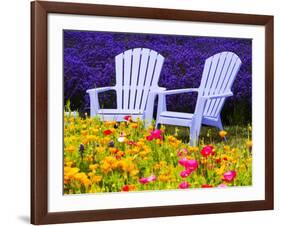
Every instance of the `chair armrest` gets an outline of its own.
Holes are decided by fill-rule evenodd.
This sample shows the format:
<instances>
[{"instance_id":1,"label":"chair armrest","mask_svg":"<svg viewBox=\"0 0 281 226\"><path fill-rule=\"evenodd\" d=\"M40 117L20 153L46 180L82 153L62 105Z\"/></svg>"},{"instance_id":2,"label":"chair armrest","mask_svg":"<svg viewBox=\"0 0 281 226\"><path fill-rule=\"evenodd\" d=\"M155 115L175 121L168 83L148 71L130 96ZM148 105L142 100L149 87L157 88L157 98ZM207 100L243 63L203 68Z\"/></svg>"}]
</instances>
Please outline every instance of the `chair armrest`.
<instances>
[{"instance_id":1,"label":"chair armrest","mask_svg":"<svg viewBox=\"0 0 281 226\"><path fill-rule=\"evenodd\" d=\"M160 91L161 94L166 95L178 94L192 92L198 92L198 89L196 88L185 88L187 89L182 89L168 90Z\"/></svg>"},{"instance_id":2,"label":"chair armrest","mask_svg":"<svg viewBox=\"0 0 281 226\"><path fill-rule=\"evenodd\" d=\"M150 92L154 94L158 94L161 93L167 89L163 87L155 87L157 88L153 88Z\"/></svg>"},{"instance_id":3,"label":"chair armrest","mask_svg":"<svg viewBox=\"0 0 281 226\"><path fill-rule=\"evenodd\" d=\"M228 97L233 96L233 94L231 91L226 93L221 94L217 94L204 97L207 99L211 99L224 98Z\"/></svg>"},{"instance_id":4,"label":"chair armrest","mask_svg":"<svg viewBox=\"0 0 281 226\"><path fill-rule=\"evenodd\" d=\"M88 89L86 92L90 94L91 93L96 92L94 93L99 93L111 90L115 90L117 88L114 86L110 86L112 87L102 87L98 88Z\"/></svg>"}]
</instances>

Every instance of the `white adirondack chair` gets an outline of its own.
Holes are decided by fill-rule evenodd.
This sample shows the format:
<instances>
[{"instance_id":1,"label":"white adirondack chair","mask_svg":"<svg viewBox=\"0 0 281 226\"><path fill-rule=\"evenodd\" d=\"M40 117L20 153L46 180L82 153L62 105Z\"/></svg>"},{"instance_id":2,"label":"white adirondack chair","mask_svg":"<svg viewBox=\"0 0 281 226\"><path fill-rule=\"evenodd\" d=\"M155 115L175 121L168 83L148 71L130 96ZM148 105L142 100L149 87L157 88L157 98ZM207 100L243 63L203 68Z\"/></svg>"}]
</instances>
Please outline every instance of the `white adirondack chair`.
<instances>
[{"instance_id":1,"label":"white adirondack chair","mask_svg":"<svg viewBox=\"0 0 281 226\"><path fill-rule=\"evenodd\" d=\"M116 86L97 88L86 90L90 97L90 113L91 117L98 115L103 120L108 120L125 121L124 117L128 115L132 117L132 120L139 118L145 121L146 125L150 125L153 115L153 110L155 98L158 92L165 89L158 86L158 82L164 59L164 57L155 51L145 48L134 48L136 49L131 49L119 54L115 58L116 80ZM110 90L115 90L117 98L117 109L101 109L99 103L98 94Z\"/></svg>"},{"instance_id":2,"label":"white adirondack chair","mask_svg":"<svg viewBox=\"0 0 281 226\"><path fill-rule=\"evenodd\" d=\"M160 124L166 124L190 127L190 145L197 145L199 134L200 134L201 124L217 127L221 130L223 129L220 114L226 98L232 96L231 88L234 80L239 70L241 63L241 61L237 55L231 52L222 52L208 58L205 62L201 83L199 88L192 88L172 90L162 91L159 92L159 99L157 112L156 127ZM167 111L166 104L166 95L185 93L189 92L198 92L197 101L194 113L186 113Z\"/></svg>"}]
</instances>

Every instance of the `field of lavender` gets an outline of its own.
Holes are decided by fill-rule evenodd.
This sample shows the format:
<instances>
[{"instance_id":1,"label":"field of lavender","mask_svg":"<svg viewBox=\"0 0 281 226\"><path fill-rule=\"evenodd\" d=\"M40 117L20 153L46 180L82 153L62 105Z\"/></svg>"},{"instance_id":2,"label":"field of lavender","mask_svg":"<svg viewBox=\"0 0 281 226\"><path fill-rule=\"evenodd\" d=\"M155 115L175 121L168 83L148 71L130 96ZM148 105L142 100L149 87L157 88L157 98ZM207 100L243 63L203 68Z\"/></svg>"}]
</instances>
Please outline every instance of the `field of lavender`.
<instances>
[{"instance_id":1,"label":"field of lavender","mask_svg":"<svg viewBox=\"0 0 281 226\"><path fill-rule=\"evenodd\" d=\"M81 113L89 112L89 98L85 91L90 88L115 85L115 66L114 57L120 53L131 48L149 48L155 50L165 57L164 63L160 77L159 85L171 89L179 88L198 87L200 83L205 60L216 53L223 51L231 51L237 54L242 61L242 66L240 69L232 88L234 95L226 101L222 114L224 124L230 125L251 123L252 63L252 41L248 39L205 37L182 36L168 35L144 34L100 32L80 31L65 30L64 33L64 94L65 102L71 99L71 108L77 110ZM183 94L169 96L167 102L169 110L175 110L185 112L193 112L196 101L196 94ZM102 103L104 108L116 106L115 94L110 92L101 95Z\"/></svg>"}]
</instances>

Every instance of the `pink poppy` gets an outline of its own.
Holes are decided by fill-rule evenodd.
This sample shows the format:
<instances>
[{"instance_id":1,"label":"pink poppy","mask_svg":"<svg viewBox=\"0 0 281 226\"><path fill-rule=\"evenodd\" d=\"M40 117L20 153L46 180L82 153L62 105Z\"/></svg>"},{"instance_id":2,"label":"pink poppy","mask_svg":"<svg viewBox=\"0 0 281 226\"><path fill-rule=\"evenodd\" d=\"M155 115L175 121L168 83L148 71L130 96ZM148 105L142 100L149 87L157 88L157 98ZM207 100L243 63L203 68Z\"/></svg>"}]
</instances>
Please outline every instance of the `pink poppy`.
<instances>
[{"instance_id":1,"label":"pink poppy","mask_svg":"<svg viewBox=\"0 0 281 226\"><path fill-rule=\"evenodd\" d=\"M152 175L147 178L149 182L151 182L156 180L156 176L154 175Z\"/></svg>"},{"instance_id":2,"label":"pink poppy","mask_svg":"<svg viewBox=\"0 0 281 226\"><path fill-rule=\"evenodd\" d=\"M188 168L187 170L183 170L180 174L181 177L184 178L185 178L190 175L191 172Z\"/></svg>"},{"instance_id":3,"label":"pink poppy","mask_svg":"<svg viewBox=\"0 0 281 226\"><path fill-rule=\"evenodd\" d=\"M228 182L232 182L236 176L237 175L236 171L231 170L233 171L228 171L224 173L223 178L224 181Z\"/></svg>"},{"instance_id":4,"label":"pink poppy","mask_svg":"<svg viewBox=\"0 0 281 226\"><path fill-rule=\"evenodd\" d=\"M148 178L142 177L144 178L139 179L139 181L141 184L145 184L149 183L149 182Z\"/></svg>"},{"instance_id":5,"label":"pink poppy","mask_svg":"<svg viewBox=\"0 0 281 226\"><path fill-rule=\"evenodd\" d=\"M205 157L206 157L212 154L213 152L213 146L209 145L205 145L207 146L203 147L202 151L201 149L201 154Z\"/></svg>"},{"instance_id":6,"label":"pink poppy","mask_svg":"<svg viewBox=\"0 0 281 226\"><path fill-rule=\"evenodd\" d=\"M147 140L150 141L154 139L158 139L163 140L163 136L161 135L162 131L160 130L154 130L152 131L151 131L149 136L146 137Z\"/></svg>"},{"instance_id":7,"label":"pink poppy","mask_svg":"<svg viewBox=\"0 0 281 226\"><path fill-rule=\"evenodd\" d=\"M196 170L198 168L198 164L197 160L193 159L189 160L186 161L186 166L185 167L192 171Z\"/></svg>"},{"instance_id":8,"label":"pink poppy","mask_svg":"<svg viewBox=\"0 0 281 226\"><path fill-rule=\"evenodd\" d=\"M144 177L140 179L139 178L139 182L143 184L147 184L148 183L156 180L156 176L154 175L152 175L148 177Z\"/></svg>"},{"instance_id":9,"label":"pink poppy","mask_svg":"<svg viewBox=\"0 0 281 226\"><path fill-rule=\"evenodd\" d=\"M185 158L181 158L178 162L180 165L186 167L187 165L187 161L189 161Z\"/></svg>"},{"instance_id":10,"label":"pink poppy","mask_svg":"<svg viewBox=\"0 0 281 226\"><path fill-rule=\"evenodd\" d=\"M188 182L181 182L179 185L180 190L181 189L185 189L189 187L189 186Z\"/></svg>"},{"instance_id":11,"label":"pink poppy","mask_svg":"<svg viewBox=\"0 0 281 226\"><path fill-rule=\"evenodd\" d=\"M162 140L163 138L161 134L163 132L160 130L153 130L155 131L151 131L151 135L152 135L154 139L158 139Z\"/></svg>"},{"instance_id":12,"label":"pink poppy","mask_svg":"<svg viewBox=\"0 0 281 226\"><path fill-rule=\"evenodd\" d=\"M221 184L217 186L220 188L226 188L228 186L224 184Z\"/></svg>"},{"instance_id":13,"label":"pink poppy","mask_svg":"<svg viewBox=\"0 0 281 226\"><path fill-rule=\"evenodd\" d=\"M189 160L185 158L181 158L178 162L178 163L186 168L186 170L188 170L192 172L193 171L197 169L198 168L198 164L197 160L193 159Z\"/></svg>"}]
</instances>

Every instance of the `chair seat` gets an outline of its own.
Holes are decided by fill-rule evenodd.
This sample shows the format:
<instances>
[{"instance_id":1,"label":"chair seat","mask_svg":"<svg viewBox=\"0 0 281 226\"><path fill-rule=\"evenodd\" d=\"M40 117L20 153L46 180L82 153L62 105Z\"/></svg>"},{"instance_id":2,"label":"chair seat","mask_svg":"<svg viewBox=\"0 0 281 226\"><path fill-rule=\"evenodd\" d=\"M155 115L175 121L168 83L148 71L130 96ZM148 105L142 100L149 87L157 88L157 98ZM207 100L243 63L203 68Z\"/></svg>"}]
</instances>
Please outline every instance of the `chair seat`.
<instances>
[{"instance_id":1,"label":"chair seat","mask_svg":"<svg viewBox=\"0 0 281 226\"><path fill-rule=\"evenodd\" d=\"M169 111L163 111L162 113L161 111L160 117L173 118L180 119L191 120L194 114L190 113L177 112ZM218 121L218 118L211 117L207 116L203 116L202 120L203 120L202 124L203 123L205 122L203 121Z\"/></svg>"},{"instance_id":2,"label":"chair seat","mask_svg":"<svg viewBox=\"0 0 281 226\"><path fill-rule=\"evenodd\" d=\"M177 112L169 111L162 111L159 118L159 123L166 124L182 126L191 126L191 124L193 117L194 114L190 113ZM217 126L219 125L220 121L220 119L206 116L203 116L202 120L202 124L206 125Z\"/></svg>"},{"instance_id":3,"label":"chair seat","mask_svg":"<svg viewBox=\"0 0 281 226\"><path fill-rule=\"evenodd\" d=\"M132 120L135 121L138 119L144 120L144 114L139 111L135 110L129 110L111 109L100 109L98 112L98 114L101 120L106 121L110 120L119 121L126 121L125 116L131 116Z\"/></svg>"},{"instance_id":4,"label":"chair seat","mask_svg":"<svg viewBox=\"0 0 281 226\"><path fill-rule=\"evenodd\" d=\"M139 110L131 110L115 109L100 109L99 111L98 109L98 114L102 114L115 115L125 115L123 114L130 115L140 115L144 113Z\"/></svg>"},{"instance_id":5,"label":"chair seat","mask_svg":"<svg viewBox=\"0 0 281 226\"><path fill-rule=\"evenodd\" d=\"M161 111L160 117L172 118L183 119L191 120L193 116L193 114L189 113L178 112L168 111L163 111L162 113Z\"/></svg>"},{"instance_id":6,"label":"chair seat","mask_svg":"<svg viewBox=\"0 0 281 226\"><path fill-rule=\"evenodd\" d=\"M180 126L186 126L190 127L191 125L193 114L187 113L178 112L168 111L165 111L161 112L158 119L158 123L162 124L166 124Z\"/></svg>"}]
</instances>

